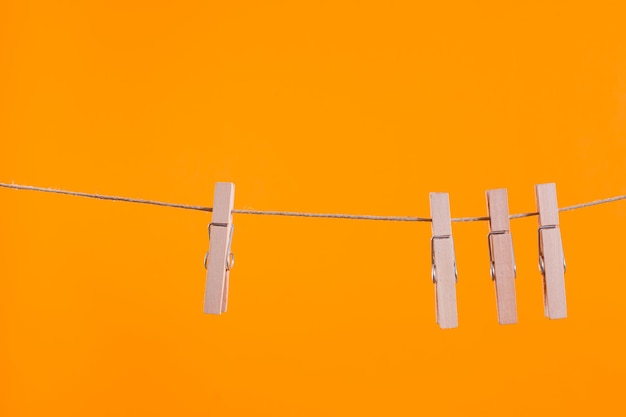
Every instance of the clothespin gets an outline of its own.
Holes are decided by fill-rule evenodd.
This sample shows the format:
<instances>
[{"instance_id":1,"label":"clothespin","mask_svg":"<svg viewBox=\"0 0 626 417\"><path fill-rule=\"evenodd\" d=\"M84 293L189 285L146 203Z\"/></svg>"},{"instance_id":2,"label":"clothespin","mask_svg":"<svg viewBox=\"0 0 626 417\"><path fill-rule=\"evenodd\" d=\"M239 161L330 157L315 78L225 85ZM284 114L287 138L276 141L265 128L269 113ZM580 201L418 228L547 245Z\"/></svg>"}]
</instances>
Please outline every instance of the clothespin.
<instances>
[{"instance_id":1,"label":"clothespin","mask_svg":"<svg viewBox=\"0 0 626 417\"><path fill-rule=\"evenodd\" d=\"M517 324L516 295L515 284L516 270L509 216L507 189L494 189L486 192L490 231L488 237L491 277L495 284L498 318L500 324Z\"/></svg>"},{"instance_id":2,"label":"clothespin","mask_svg":"<svg viewBox=\"0 0 626 417\"><path fill-rule=\"evenodd\" d=\"M232 221L232 212L234 204L234 183L218 182L215 186L212 214L212 221L208 227L210 246L205 259L205 267L207 271L204 308L204 314L220 314L227 310L229 279L229 272L234 263L234 256L231 251L232 236L234 228Z\"/></svg>"},{"instance_id":3,"label":"clothespin","mask_svg":"<svg viewBox=\"0 0 626 417\"><path fill-rule=\"evenodd\" d=\"M536 185L536 196L539 226L538 233L539 259L539 268L543 276L544 302L544 314L551 319L558 319L567 317L567 311L564 276L566 268L559 225L559 214L556 193L556 187L554 183Z\"/></svg>"},{"instance_id":4,"label":"clothespin","mask_svg":"<svg viewBox=\"0 0 626 417\"><path fill-rule=\"evenodd\" d=\"M432 224L431 253L432 268L431 272L433 281L435 285L436 307L437 322L441 328L453 328L458 327L458 319L456 297L457 270L451 228L451 221L449 197L447 193L430 193L430 201Z\"/></svg>"}]
</instances>

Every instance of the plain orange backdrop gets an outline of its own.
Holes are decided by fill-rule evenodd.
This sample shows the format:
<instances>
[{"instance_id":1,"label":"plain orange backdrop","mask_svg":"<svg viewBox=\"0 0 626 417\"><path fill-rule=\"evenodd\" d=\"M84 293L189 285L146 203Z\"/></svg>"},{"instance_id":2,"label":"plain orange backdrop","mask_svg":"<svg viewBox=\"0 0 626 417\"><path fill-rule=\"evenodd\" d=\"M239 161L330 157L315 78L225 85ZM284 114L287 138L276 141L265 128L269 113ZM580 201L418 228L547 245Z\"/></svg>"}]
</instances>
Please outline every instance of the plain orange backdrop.
<instances>
[{"instance_id":1,"label":"plain orange backdrop","mask_svg":"<svg viewBox=\"0 0 626 417\"><path fill-rule=\"evenodd\" d=\"M560 206L626 193L626 12L619 2L510 2L216 1L0 1L0 181L210 206L215 181L236 182L236 208L428 216L428 191L449 191L453 217L486 214L485 189L508 187L511 213L535 210L534 183L556 182ZM428 224L237 216L233 248L238 260L232 272L229 312L221 316L202 315L205 272L201 263L207 247L207 213L0 189L0 416L205 416L624 415L626 288L623 259L626 207L622 202L562 214L569 318L553 322L543 317L541 278L537 268L536 217L511 222L517 261L518 326L498 326L489 267L485 223L453 224L458 264L459 329L441 331L435 323Z\"/></svg>"}]
</instances>

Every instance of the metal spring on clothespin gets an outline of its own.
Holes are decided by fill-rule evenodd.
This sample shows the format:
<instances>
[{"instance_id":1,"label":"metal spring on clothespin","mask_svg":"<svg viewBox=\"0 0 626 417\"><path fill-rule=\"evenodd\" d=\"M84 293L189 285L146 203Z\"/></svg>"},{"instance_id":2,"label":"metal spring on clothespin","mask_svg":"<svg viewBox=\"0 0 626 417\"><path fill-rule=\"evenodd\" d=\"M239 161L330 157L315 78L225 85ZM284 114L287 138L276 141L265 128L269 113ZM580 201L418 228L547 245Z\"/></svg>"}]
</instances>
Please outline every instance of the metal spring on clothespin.
<instances>
[{"instance_id":1,"label":"metal spring on clothespin","mask_svg":"<svg viewBox=\"0 0 626 417\"><path fill-rule=\"evenodd\" d=\"M234 203L234 183L219 182L215 184L214 201L212 212L212 220L208 227L208 232L210 243L209 249L204 261L207 272L204 312L208 314L220 314L227 311L229 286L229 272L234 264L234 256L231 251L231 247L234 229L232 221L232 215ZM214 225L218 229L213 229Z\"/></svg>"},{"instance_id":2,"label":"metal spring on clothespin","mask_svg":"<svg viewBox=\"0 0 626 417\"><path fill-rule=\"evenodd\" d=\"M545 276L545 262L543 252L543 247L542 230L551 229L558 229L558 226L554 225L549 225L545 226L538 227L538 237L539 259L539 269L541 274ZM563 266L564 272L565 274L567 269L566 264L566 260L563 254Z\"/></svg>"},{"instance_id":3,"label":"metal spring on clothespin","mask_svg":"<svg viewBox=\"0 0 626 417\"><path fill-rule=\"evenodd\" d=\"M453 239L451 235L440 235L436 236L431 236L431 272L432 282L436 284L436 267L435 256L434 243L435 239ZM454 260L454 268L455 280L458 284L458 272L456 262L456 258L453 254ZM453 253L454 255L454 248Z\"/></svg>"},{"instance_id":4,"label":"metal spring on clothespin","mask_svg":"<svg viewBox=\"0 0 626 417\"><path fill-rule=\"evenodd\" d=\"M233 268L235 260L234 254L231 250L232 240L234 229L234 224L231 224L231 227L229 236L228 247L227 252L228 250L229 255L227 259L226 270L229 271ZM211 226L226 227L229 225L225 223L210 223L208 226L208 233L209 241L210 243L211 230ZM204 262L203 262L205 270L208 268L209 251L207 250L204 257Z\"/></svg>"},{"instance_id":5,"label":"metal spring on clothespin","mask_svg":"<svg viewBox=\"0 0 626 417\"><path fill-rule=\"evenodd\" d=\"M487 237L488 241L489 254L490 262L490 275L492 280L495 280L495 261L493 255L493 247L491 237L494 235L500 235L510 233L507 231L494 231L489 233ZM516 263L513 255L513 264L514 278L516 278L517 272Z\"/></svg>"}]
</instances>

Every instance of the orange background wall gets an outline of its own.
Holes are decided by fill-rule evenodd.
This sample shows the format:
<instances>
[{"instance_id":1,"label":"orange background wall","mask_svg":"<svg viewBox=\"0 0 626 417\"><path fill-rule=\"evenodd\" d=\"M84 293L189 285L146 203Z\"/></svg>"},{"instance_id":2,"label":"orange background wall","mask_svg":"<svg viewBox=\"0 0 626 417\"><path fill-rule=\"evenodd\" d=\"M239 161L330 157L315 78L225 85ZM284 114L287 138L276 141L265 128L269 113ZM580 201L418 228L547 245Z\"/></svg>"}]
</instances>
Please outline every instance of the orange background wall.
<instances>
[{"instance_id":1,"label":"orange background wall","mask_svg":"<svg viewBox=\"0 0 626 417\"><path fill-rule=\"evenodd\" d=\"M556 181L560 206L626 193L626 33L623 9L606 5L582 6L568 2L432 2L407 2L2 1L0 5L0 181L211 206L215 181L236 182L236 208L428 216L428 191L449 191L453 216L485 215L485 189L508 187L511 212L534 211L534 184ZM537 268L536 217L512 222L517 261L519 325L498 326L489 270L485 223L453 224L459 271L458 296L460 328L443 332L435 325L428 224L237 216L233 248L238 260L231 276L230 312L220 317L202 314L209 215L204 213L0 189L0 416L332 416L486 415L618 415L624 412L626 293L623 258L626 204L616 203L562 214L569 318L557 322L543 318L541 278Z\"/></svg>"}]
</instances>

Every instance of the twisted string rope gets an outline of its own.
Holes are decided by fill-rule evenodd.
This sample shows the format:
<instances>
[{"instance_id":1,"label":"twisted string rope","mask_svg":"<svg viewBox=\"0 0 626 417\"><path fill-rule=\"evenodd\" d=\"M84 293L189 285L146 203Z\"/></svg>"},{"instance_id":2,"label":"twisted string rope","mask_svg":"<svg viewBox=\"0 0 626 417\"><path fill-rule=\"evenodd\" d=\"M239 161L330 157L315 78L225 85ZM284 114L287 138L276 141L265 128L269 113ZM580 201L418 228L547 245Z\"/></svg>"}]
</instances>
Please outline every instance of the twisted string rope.
<instances>
[{"instance_id":1,"label":"twisted string rope","mask_svg":"<svg viewBox=\"0 0 626 417\"><path fill-rule=\"evenodd\" d=\"M175 208L208 212L212 212L212 207L182 204L150 200L88 193L24 185L0 183L0 187L19 190L26 190L58 194L105 200L170 207ZM298 217L321 218L348 219L382 221L419 222L431 222L430 218L423 217L359 215L332 213L315 213L280 211L266 211L242 209L234 209L232 213L251 215L279 216ZM626 199L626 195L622 195L613 197L560 208L559 212L569 211ZM488 221L489 216L482 216L480 217L473 217L451 218L452 222L465 222ZM515 219L539 215L536 211L509 215L510 219Z\"/></svg>"}]
</instances>

